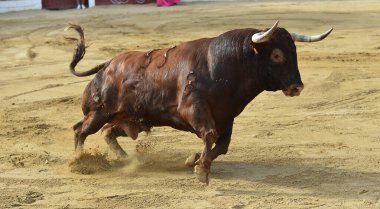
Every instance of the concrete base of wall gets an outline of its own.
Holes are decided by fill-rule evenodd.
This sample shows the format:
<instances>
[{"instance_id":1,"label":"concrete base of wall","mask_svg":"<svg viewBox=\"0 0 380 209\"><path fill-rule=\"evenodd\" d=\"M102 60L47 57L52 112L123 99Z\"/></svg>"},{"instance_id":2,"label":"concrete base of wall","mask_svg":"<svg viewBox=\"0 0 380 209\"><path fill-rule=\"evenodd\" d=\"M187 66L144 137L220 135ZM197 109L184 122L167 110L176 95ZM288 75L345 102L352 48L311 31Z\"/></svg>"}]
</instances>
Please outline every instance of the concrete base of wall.
<instances>
[{"instance_id":1,"label":"concrete base of wall","mask_svg":"<svg viewBox=\"0 0 380 209\"><path fill-rule=\"evenodd\" d=\"M12 11L17 11L35 9L42 9L42 5L41 0L11 0L7 1L0 1L0 13L2 13Z\"/></svg>"}]
</instances>

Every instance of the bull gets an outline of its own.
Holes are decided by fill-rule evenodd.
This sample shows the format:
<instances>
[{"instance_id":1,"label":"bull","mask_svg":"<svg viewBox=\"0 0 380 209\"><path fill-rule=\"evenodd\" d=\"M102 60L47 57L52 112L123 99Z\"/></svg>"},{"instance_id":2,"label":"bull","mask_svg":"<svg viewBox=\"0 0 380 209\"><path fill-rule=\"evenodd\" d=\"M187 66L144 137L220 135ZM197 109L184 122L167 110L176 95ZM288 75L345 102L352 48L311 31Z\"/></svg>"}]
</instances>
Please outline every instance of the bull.
<instances>
[{"instance_id":1,"label":"bull","mask_svg":"<svg viewBox=\"0 0 380 209\"><path fill-rule=\"evenodd\" d=\"M309 36L293 33L289 33L286 29L278 27L278 20L270 29L260 30L251 28L232 30L212 38L204 38L183 43L173 47L161 49L155 49L148 52L133 51L124 52L105 62L85 72L78 72L74 69L84 55L86 51L83 30L79 25L69 25L68 28L74 29L79 35L70 68L71 74L81 77L96 74L85 88L82 99L82 110L85 117L73 126L74 134L75 150L81 153L86 137L102 129L105 133L105 140L113 152L119 157L127 155L116 140L118 136L128 136L135 140L140 132L149 132L152 127L163 126L169 126L179 130L192 132L203 140L204 146L202 153L193 154L186 161L186 165L193 167L198 180L208 184L211 165L212 161L222 154L226 154L230 143L234 120L255 97L264 91L275 91L282 90L286 96L299 96L304 87L298 68L295 42L313 42L322 40L330 34L333 28L316 36Z\"/></svg>"}]
</instances>

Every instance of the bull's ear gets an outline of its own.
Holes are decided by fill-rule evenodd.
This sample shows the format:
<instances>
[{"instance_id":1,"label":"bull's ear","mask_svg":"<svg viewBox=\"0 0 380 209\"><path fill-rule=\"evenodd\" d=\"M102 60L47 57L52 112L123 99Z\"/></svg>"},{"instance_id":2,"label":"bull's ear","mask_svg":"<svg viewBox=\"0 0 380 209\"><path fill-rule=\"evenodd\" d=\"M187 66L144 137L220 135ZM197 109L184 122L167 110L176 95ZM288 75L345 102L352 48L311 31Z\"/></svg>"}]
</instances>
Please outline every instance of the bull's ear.
<instances>
[{"instance_id":1,"label":"bull's ear","mask_svg":"<svg viewBox=\"0 0 380 209\"><path fill-rule=\"evenodd\" d=\"M253 43L249 44L251 45L251 49L254 51L255 55L259 54L259 51L258 51L256 43L251 42Z\"/></svg>"}]
</instances>

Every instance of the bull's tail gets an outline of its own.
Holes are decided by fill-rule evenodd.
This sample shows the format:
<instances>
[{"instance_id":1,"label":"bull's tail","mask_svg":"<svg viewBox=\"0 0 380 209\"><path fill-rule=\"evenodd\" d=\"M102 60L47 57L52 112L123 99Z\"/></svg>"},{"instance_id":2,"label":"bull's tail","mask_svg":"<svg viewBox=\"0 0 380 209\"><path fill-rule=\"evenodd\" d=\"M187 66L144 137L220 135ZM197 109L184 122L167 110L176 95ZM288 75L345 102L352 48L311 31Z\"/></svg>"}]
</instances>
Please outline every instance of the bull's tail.
<instances>
[{"instance_id":1,"label":"bull's tail","mask_svg":"<svg viewBox=\"0 0 380 209\"><path fill-rule=\"evenodd\" d=\"M87 71L83 72L77 72L75 69L76 65L81 61L84 56L86 51L86 47L85 45L83 29L78 25L73 24L69 24L69 26L65 28L65 31L69 29L74 29L79 35L79 39L70 37L65 37L65 39L75 41L77 42L77 46L75 50L74 51L73 58L70 64L70 72L74 75L79 77L83 77L91 75L96 73L100 70L109 65L110 61L110 60L98 65L91 69Z\"/></svg>"}]
</instances>

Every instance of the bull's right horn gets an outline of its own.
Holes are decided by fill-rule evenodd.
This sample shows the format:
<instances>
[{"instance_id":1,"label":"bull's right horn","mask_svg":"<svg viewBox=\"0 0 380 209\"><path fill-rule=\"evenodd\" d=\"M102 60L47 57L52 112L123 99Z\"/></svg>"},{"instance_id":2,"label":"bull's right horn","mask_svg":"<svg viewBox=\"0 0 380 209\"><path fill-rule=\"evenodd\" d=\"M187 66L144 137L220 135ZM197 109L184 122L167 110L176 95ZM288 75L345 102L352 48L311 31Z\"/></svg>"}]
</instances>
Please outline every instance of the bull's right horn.
<instances>
[{"instance_id":1,"label":"bull's right horn","mask_svg":"<svg viewBox=\"0 0 380 209\"><path fill-rule=\"evenodd\" d=\"M261 32L255 33L252 37L252 42L255 43L261 43L266 42L268 41L275 30L276 29L279 22L278 20L270 29L265 32Z\"/></svg>"},{"instance_id":2,"label":"bull's right horn","mask_svg":"<svg viewBox=\"0 0 380 209\"><path fill-rule=\"evenodd\" d=\"M318 35L310 36L294 33L290 33L292 37L293 40L299 42L314 42L323 40L325 38L332 32L333 28L331 28L331 29L323 33Z\"/></svg>"}]
</instances>

